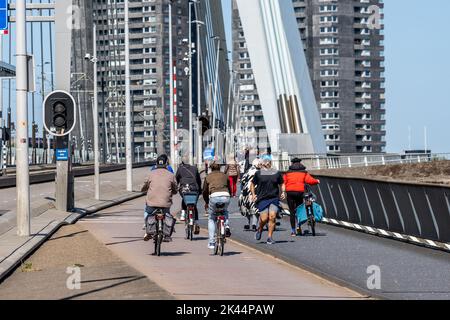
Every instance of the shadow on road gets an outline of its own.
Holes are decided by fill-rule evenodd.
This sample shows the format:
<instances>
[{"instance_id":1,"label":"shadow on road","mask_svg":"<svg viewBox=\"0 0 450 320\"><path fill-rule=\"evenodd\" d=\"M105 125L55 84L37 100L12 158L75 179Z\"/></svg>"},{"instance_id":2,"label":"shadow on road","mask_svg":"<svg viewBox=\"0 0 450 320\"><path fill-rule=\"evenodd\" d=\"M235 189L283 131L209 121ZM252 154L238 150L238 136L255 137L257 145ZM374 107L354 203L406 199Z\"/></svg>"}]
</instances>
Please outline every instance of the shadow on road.
<instances>
[{"instance_id":1,"label":"shadow on road","mask_svg":"<svg viewBox=\"0 0 450 320\"><path fill-rule=\"evenodd\" d=\"M128 280L117 283L100 288L92 290L82 293L70 296L62 299L63 300L69 300L85 296L93 293L98 292L109 289L125 284L141 280L146 278L145 276L141 276L139 277L134 277Z\"/></svg>"},{"instance_id":2,"label":"shadow on road","mask_svg":"<svg viewBox=\"0 0 450 320\"><path fill-rule=\"evenodd\" d=\"M226 252L225 251L224 256L231 256L240 255L243 253L241 252Z\"/></svg>"},{"instance_id":3,"label":"shadow on road","mask_svg":"<svg viewBox=\"0 0 450 320\"><path fill-rule=\"evenodd\" d=\"M164 257L175 257L187 255L192 253L184 252L161 252L161 256ZM155 255L153 252L152 254L148 254L151 256L155 256Z\"/></svg>"},{"instance_id":4,"label":"shadow on road","mask_svg":"<svg viewBox=\"0 0 450 320\"><path fill-rule=\"evenodd\" d=\"M71 238L76 237L74 236L81 234L89 232L86 230L82 231L69 234L62 236L52 238L47 241L53 241L65 238Z\"/></svg>"}]
</instances>

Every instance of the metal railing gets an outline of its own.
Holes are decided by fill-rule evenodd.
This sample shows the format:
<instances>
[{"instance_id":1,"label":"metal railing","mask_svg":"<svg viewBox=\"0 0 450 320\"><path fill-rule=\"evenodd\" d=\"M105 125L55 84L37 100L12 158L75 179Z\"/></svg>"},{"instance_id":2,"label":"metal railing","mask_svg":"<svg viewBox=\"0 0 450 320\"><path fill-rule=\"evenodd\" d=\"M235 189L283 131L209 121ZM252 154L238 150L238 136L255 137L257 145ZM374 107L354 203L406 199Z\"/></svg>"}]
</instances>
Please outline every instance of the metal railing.
<instances>
[{"instance_id":1,"label":"metal railing","mask_svg":"<svg viewBox=\"0 0 450 320\"><path fill-rule=\"evenodd\" d=\"M306 166L308 170L316 170L333 169L350 168L376 166L380 166L398 164L406 164L421 163L444 160L450 160L450 153L422 154L390 154L368 155L329 156L325 155L294 155L282 154L274 157L274 166L281 171L287 171L291 160L295 158L299 158L303 160L302 163Z\"/></svg>"}]
</instances>

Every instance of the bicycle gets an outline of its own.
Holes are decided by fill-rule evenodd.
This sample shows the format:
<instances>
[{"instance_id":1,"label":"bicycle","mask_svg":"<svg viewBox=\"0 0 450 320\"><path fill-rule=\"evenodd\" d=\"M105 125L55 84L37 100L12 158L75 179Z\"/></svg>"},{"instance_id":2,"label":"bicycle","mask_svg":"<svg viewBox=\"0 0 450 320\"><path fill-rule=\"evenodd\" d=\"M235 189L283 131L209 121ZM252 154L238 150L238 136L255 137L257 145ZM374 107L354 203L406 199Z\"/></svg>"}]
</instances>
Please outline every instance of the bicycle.
<instances>
[{"instance_id":1,"label":"bicycle","mask_svg":"<svg viewBox=\"0 0 450 320\"><path fill-rule=\"evenodd\" d=\"M309 191L304 194L304 200L306 212L308 220L307 219L308 226L311 232L314 237L316 236L316 229L315 231L316 222L314 212L314 203L316 202L316 198L314 194L313 193Z\"/></svg>"},{"instance_id":2,"label":"bicycle","mask_svg":"<svg viewBox=\"0 0 450 320\"><path fill-rule=\"evenodd\" d=\"M174 230L176 220L172 218L172 221L166 220L171 216L165 214L165 209L161 208L157 208L152 214L147 217L146 227L147 229L147 234L150 235L148 240L153 239L154 243L154 255L159 256L161 255L161 244L166 240L170 241L170 237Z\"/></svg>"},{"instance_id":3,"label":"bicycle","mask_svg":"<svg viewBox=\"0 0 450 320\"><path fill-rule=\"evenodd\" d=\"M156 218L156 228L157 232L155 236L154 237L154 242L155 250L154 254L157 256L161 256L161 245L164 239L164 226L165 214L162 209L157 209L154 213L154 214Z\"/></svg>"},{"instance_id":4,"label":"bicycle","mask_svg":"<svg viewBox=\"0 0 450 320\"><path fill-rule=\"evenodd\" d=\"M195 232L194 230L195 226L195 209L198 199L198 194L196 193L184 193L183 196L184 201L187 207L187 215L185 221L186 240L194 241L193 240L193 236Z\"/></svg>"},{"instance_id":5,"label":"bicycle","mask_svg":"<svg viewBox=\"0 0 450 320\"><path fill-rule=\"evenodd\" d=\"M215 213L217 221L216 222L216 239L214 251L214 255L218 255L223 256L224 254L224 248L226 241L226 232L225 223L226 219L225 214L225 204L223 203L218 203L217 205L216 203L216 208Z\"/></svg>"}]
</instances>

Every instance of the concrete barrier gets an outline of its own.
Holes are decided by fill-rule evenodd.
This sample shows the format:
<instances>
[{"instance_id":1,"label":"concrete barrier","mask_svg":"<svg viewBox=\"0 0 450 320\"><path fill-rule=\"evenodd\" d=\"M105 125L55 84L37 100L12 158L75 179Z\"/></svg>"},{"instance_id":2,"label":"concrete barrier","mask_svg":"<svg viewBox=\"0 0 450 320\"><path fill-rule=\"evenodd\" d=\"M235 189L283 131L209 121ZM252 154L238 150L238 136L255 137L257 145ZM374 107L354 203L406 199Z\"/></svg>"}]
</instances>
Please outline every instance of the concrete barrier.
<instances>
[{"instance_id":1,"label":"concrete barrier","mask_svg":"<svg viewBox=\"0 0 450 320\"><path fill-rule=\"evenodd\" d=\"M38 184L42 183L51 182L55 180L55 171L45 171L47 172L30 174L30 184ZM93 165L88 167L77 167L73 168L74 176L77 177L90 176L94 174L94 169ZM16 183L16 177L14 176L0 178L0 189L15 187ZM105 173L119 171L127 169L124 163L123 165L109 165L100 167L100 173ZM154 166L155 162L143 162L141 163L137 163L133 165L133 168L138 168Z\"/></svg>"}]
</instances>

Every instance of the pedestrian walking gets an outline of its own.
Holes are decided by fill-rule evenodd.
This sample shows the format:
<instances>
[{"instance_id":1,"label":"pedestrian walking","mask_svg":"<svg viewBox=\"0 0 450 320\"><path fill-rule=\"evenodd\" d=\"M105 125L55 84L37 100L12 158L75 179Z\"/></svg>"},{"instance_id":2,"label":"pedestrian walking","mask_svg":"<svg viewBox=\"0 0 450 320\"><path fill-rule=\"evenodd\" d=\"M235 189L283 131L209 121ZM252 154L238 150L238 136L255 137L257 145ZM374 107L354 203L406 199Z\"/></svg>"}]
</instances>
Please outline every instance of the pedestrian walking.
<instances>
[{"instance_id":1,"label":"pedestrian walking","mask_svg":"<svg viewBox=\"0 0 450 320\"><path fill-rule=\"evenodd\" d=\"M233 159L226 165L224 173L227 174L230 182L231 196L232 198L236 197L237 191L237 184L239 180L240 168L239 164L237 163L235 159Z\"/></svg>"},{"instance_id":2,"label":"pedestrian walking","mask_svg":"<svg viewBox=\"0 0 450 320\"><path fill-rule=\"evenodd\" d=\"M261 162L260 159L255 159L252 164L252 166L247 173L244 174L241 180L241 193L239 197L239 204L240 210L242 215L247 219L248 223L244 226L244 230L249 230L252 226L252 230L256 232L258 223L259 213L255 201L253 201L251 194L251 184L254 176L260 169Z\"/></svg>"},{"instance_id":3,"label":"pedestrian walking","mask_svg":"<svg viewBox=\"0 0 450 320\"><path fill-rule=\"evenodd\" d=\"M255 235L255 239L260 242L263 230L266 224L269 223L267 244L274 244L273 235L276 225L276 221L277 215L280 209L280 200L285 200L286 198L285 187L283 177L281 173L272 167L272 157L265 155L262 159L262 163L261 170L257 172L253 178L251 186L252 199L255 201L260 215L259 222L259 227Z\"/></svg>"}]
</instances>

